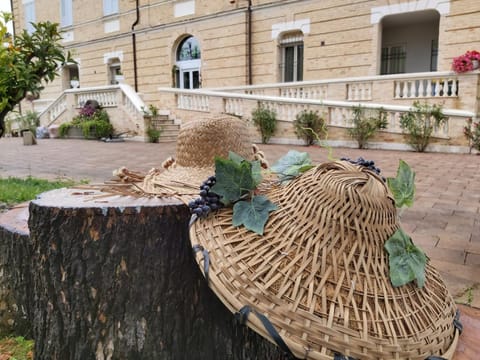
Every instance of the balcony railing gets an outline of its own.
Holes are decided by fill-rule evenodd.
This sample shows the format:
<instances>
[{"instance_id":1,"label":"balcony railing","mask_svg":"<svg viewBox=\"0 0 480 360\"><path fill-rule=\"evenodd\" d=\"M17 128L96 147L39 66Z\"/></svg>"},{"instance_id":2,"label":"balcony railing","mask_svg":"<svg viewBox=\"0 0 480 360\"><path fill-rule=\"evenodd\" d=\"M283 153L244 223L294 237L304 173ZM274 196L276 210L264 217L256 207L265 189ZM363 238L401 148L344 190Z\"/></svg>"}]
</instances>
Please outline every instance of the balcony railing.
<instances>
[{"instance_id":1,"label":"balcony railing","mask_svg":"<svg viewBox=\"0 0 480 360\"><path fill-rule=\"evenodd\" d=\"M451 72L433 72L387 75L325 80L290 83L282 83L234 87L227 87L212 89L214 90L255 95L260 95L304 99L354 101L370 101L380 103L391 103L397 100L444 100L457 99L461 91L475 85L479 73L477 71L463 74L458 74ZM473 98L468 103L473 104Z\"/></svg>"},{"instance_id":2,"label":"balcony railing","mask_svg":"<svg viewBox=\"0 0 480 360\"><path fill-rule=\"evenodd\" d=\"M388 128L384 131L393 134L403 134L400 125L400 118L402 114L411 110L411 106L403 105L382 104L369 102L361 102L296 98L290 98L277 96L257 95L250 93L233 92L205 90L186 90L167 88L159 88L165 107L169 107L176 117L185 121L189 121L198 117L198 113L207 113L212 112L227 113L249 119L253 110L261 105L275 111L277 115L277 120L284 123L292 123L298 113L304 110L318 111L326 120L329 127L349 129L353 126L353 108L360 106L366 109L382 109L387 112ZM467 118L474 117L476 112L443 108L443 112L449 118L445 125L434 130L433 137L449 141L454 139L453 144L465 147L466 145L463 139L463 126ZM284 133L287 138L277 140L281 142L293 142L293 126L291 126L290 134Z\"/></svg>"}]
</instances>

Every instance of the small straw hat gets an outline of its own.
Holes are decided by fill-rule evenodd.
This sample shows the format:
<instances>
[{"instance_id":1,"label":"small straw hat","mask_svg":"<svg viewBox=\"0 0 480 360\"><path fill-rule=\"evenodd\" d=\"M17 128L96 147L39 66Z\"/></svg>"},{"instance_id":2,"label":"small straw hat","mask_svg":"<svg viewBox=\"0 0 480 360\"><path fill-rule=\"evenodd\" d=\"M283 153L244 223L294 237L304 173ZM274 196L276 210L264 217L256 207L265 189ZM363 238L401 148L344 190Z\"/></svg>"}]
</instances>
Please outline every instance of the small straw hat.
<instances>
[{"instance_id":1,"label":"small straw hat","mask_svg":"<svg viewBox=\"0 0 480 360\"><path fill-rule=\"evenodd\" d=\"M400 287L392 287L389 277L388 255L383 245L399 227L397 214L392 196L384 182L375 174L367 169L344 161L337 161L322 164L308 171L284 186L273 186L265 193L279 208L270 214L263 237L242 227L232 227L232 209L225 209L190 224L190 237L197 261L212 289L225 305L252 329L300 359L361 359L426 359L433 354L448 359L453 355L459 332L453 322L458 322L456 307L438 272L427 262L425 286L419 289L414 281Z\"/></svg>"},{"instance_id":2,"label":"small straw hat","mask_svg":"<svg viewBox=\"0 0 480 360\"><path fill-rule=\"evenodd\" d=\"M139 185L143 192L149 194L180 195L185 200L192 196L197 197L199 192L199 185L210 176L215 174L214 164L216 156L227 158L230 150L245 158L251 160L255 155L246 123L238 118L223 114L206 117L192 121L181 127L177 140L176 159L169 161L167 169L163 173L154 168Z\"/></svg>"}]
</instances>

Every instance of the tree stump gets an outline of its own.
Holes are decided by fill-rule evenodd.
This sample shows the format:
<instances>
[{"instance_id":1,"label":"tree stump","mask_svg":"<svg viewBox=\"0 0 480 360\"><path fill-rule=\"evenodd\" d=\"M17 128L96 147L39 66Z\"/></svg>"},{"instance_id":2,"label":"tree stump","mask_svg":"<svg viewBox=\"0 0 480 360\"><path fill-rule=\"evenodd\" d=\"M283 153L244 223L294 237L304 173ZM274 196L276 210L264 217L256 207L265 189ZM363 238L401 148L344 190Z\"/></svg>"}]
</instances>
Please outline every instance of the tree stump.
<instances>
[{"instance_id":1,"label":"tree stump","mask_svg":"<svg viewBox=\"0 0 480 360\"><path fill-rule=\"evenodd\" d=\"M23 204L0 215L0 336L11 335L21 335L25 337L32 337L32 323L31 325L33 303L32 288L32 280L30 268L31 260L31 249L29 236L29 232L27 227L28 211L28 204Z\"/></svg>"},{"instance_id":2,"label":"tree stump","mask_svg":"<svg viewBox=\"0 0 480 360\"><path fill-rule=\"evenodd\" d=\"M233 316L209 289L194 260L188 237L189 210L183 203L175 199L137 198L113 196L101 198L97 192L86 194L73 189L52 190L31 203L29 224L32 247L32 272L35 301L33 305L33 329L36 359L146 359L288 359L278 348L249 329L236 323Z\"/></svg>"}]
</instances>

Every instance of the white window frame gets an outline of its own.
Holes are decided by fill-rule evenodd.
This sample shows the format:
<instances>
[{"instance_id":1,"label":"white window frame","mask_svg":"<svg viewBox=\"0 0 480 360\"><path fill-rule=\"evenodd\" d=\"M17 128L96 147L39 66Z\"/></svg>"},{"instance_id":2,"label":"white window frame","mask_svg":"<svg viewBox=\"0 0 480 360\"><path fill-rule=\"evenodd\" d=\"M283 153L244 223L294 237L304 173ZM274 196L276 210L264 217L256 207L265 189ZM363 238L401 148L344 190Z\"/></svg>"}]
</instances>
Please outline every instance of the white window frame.
<instances>
[{"instance_id":1,"label":"white window frame","mask_svg":"<svg viewBox=\"0 0 480 360\"><path fill-rule=\"evenodd\" d=\"M22 4L23 4L25 27L25 28L29 34L33 33L35 29L31 23L35 23L35 1L33 0L23 0Z\"/></svg>"},{"instance_id":2,"label":"white window frame","mask_svg":"<svg viewBox=\"0 0 480 360\"><path fill-rule=\"evenodd\" d=\"M281 58L280 68L281 74L281 82L286 82L286 48L293 48L294 54L294 58L292 66L293 78L292 80L288 80L294 82L303 80L304 54L304 48L303 33L298 33L294 34L287 34L283 36L280 40ZM302 79L298 79L298 70L300 61L301 61L302 71ZM299 47L302 47L303 52L302 57L299 61Z\"/></svg>"},{"instance_id":3,"label":"white window frame","mask_svg":"<svg viewBox=\"0 0 480 360\"><path fill-rule=\"evenodd\" d=\"M72 0L61 0L61 5L60 3L61 11L61 26L64 27L72 26L73 24L73 15Z\"/></svg>"},{"instance_id":4,"label":"white window frame","mask_svg":"<svg viewBox=\"0 0 480 360\"><path fill-rule=\"evenodd\" d=\"M103 0L103 12L104 16L110 16L108 15L118 14L119 10L118 0Z\"/></svg>"}]
</instances>

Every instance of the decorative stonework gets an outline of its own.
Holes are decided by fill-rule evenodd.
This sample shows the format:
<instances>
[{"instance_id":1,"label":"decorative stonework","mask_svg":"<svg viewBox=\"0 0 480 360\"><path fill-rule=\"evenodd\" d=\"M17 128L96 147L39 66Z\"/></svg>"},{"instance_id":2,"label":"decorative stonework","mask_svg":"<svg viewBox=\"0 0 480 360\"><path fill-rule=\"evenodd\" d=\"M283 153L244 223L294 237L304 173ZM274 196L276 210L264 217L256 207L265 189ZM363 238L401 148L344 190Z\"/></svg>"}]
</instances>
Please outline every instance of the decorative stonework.
<instances>
[{"instance_id":1,"label":"decorative stonework","mask_svg":"<svg viewBox=\"0 0 480 360\"><path fill-rule=\"evenodd\" d=\"M379 23L382 18L388 15L399 14L403 13L427 10L437 10L441 15L445 15L449 14L450 10L450 0L420 0L409 2L376 7L371 8L371 24L375 24Z\"/></svg>"},{"instance_id":2,"label":"decorative stonework","mask_svg":"<svg viewBox=\"0 0 480 360\"><path fill-rule=\"evenodd\" d=\"M292 31L297 30L302 31L303 34L307 34L310 33L310 19L301 19L293 21L278 23L272 25L272 39L277 39L280 34L288 31Z\"/></svg>"},{"instance_id":3,"label":"decorative stonework","mask_svg":"<svg viewBox=\"0 0 480 360\"><path fill-rule=\"evenodd\" d=\"M118 19L116 20L106 21L104 24L104 32L107 33L115 32L120 30L120 23Z\"/></svg>"},{"instance_id":4,"label":"decorative stonework","mask_svg":"<svg viewBox=\"0 0 480 360\"><path fill-rule=\"evenodd\" d=\"M191 1L187 1L176 3L174 6L174 17L180 17L188 15L192 15L195 14L195 1L193 0L189 0Z\"/></svg>"},{"instance_id":5,"label":"decorative stonework","mask_svg":"<svg viewBox=\"0 0 480 360\"><path fill-rule=\"evenodd\" d=\"M123 62L123 51L115 51L113 52L105 53L103 56L104 60L104 64L108 64L109 62L109 60L117 58L121 61L119 62Z\"/></svg>"}]
</instances>

